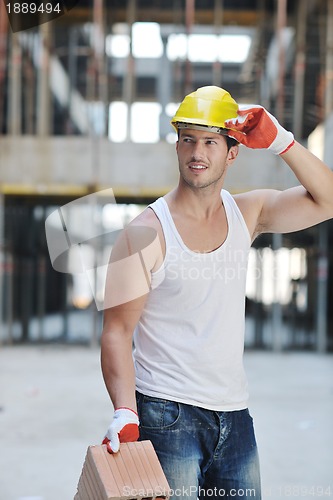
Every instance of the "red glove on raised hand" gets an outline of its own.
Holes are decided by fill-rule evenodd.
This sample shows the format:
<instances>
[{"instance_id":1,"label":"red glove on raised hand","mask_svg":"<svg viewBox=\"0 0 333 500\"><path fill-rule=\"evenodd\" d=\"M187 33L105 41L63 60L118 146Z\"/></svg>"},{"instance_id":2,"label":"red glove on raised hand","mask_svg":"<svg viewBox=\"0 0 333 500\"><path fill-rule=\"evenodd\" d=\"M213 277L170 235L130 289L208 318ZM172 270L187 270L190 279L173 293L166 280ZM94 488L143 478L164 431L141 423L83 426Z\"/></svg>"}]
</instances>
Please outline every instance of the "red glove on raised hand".
<instances>
[{"instance_id":1,"label":"red glove on raised hand","mask_svg":"<svg viewBox=\"0 0 333 500\"><path fill-rule=\"evenodd\" d=\"M284 129L279 123L276 118L269 113L266 109L258 105L253 105L249 106L239 106L238 117L225 121L225 127L228 128L228 136L232 137L242 144L253 149L270 149L274 154L279 155L285 153L294 143L294 137L292 133Z\"/></svg>"},{"instance_id":2,"label":"red glove on raised hand","mask_svg":"<svg viewBox=\"0 0 333 500\"><path fill-rule=\"evenodd\" d=\"M102 443L107 445L107 451L110 453L115 453L119 451L120 443L123 442L130 442L137 441L139 437L139 420L136 412L128 408L120 408L115 410L112 423L109 427Z\"/></svg>"}]
</instances>

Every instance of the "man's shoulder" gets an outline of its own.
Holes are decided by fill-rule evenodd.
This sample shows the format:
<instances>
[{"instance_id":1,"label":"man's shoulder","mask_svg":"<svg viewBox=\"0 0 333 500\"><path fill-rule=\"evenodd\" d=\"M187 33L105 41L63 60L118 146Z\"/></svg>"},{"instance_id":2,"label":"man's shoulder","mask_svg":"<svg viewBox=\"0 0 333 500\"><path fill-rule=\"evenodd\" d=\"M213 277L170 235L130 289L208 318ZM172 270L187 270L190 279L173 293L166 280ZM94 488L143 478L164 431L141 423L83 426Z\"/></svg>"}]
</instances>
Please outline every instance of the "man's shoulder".
<instances>
[{"instance_id":1,"label":"man's shoulder","mask_svg":"<svg viewBox=\"0 0 333 500\"><path fill-rule=\"evenodd\" d=\"M160 223L158 218L153 209L149 206L147 206L144 210L129 223L128 226L129 227L143 226L150 227L156 230L158 230L160 226Z\"/></svg>"},{"instance_id":2,"label":"man's shoulder","mask_svg":"<svg viewBox=\"0 0 333 500\"><path fill-rule=\"evenodd\" d=\"M147 240L154 240L158 236L163 253L165 250L165 243L163 230L159 219L153 209L149 205L136 217L127 225L126 229L128 234L134 234L142 239Z\"/></svg>"}]
</instances>

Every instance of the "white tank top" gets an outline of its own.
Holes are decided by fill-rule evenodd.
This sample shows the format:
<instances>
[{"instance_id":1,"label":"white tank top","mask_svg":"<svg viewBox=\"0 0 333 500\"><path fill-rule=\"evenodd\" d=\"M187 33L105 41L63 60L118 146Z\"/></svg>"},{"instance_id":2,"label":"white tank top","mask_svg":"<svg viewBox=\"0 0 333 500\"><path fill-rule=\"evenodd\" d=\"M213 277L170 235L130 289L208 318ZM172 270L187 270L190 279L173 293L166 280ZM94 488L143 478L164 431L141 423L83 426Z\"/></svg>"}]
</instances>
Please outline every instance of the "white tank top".
<instances>
[{"instance_id":1,"label":"white tank top","mask_svg":"<svg viewBox=\"0 0 333 500\"><path fill-rule=\"evenodd\" d=\"M222 189L221 195L227 217L228 231L226 239L220 247L209 253L198 253L189 249L181 239L164 198L160 198L151 205L162 226L166 245L166 255L161 268L152 274L152 287L134 335L134 357L137 390L146 395L180 402L218 411L232 411L246 408L248 398L247 383L243 367L245 313L245 287L248 255L251 241L247 226L237 205L230 193Z\"/></svg>"}]
</instances>

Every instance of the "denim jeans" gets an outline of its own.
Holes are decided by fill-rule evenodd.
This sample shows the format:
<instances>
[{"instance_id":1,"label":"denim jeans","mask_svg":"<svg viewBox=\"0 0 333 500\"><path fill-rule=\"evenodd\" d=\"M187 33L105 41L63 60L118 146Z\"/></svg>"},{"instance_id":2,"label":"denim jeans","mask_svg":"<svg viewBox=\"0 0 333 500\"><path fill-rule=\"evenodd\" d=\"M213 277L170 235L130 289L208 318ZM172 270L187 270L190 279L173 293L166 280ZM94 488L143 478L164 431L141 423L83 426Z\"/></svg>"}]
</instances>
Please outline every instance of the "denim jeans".
<instances>
[{"instance_id":1,"label":"denim jeans","mask_svg":"<svg viewBox=\"0 0 333 500\"><path fill-rule=\"evenodd\" d=\"M259 463L252 418L247 409L238 411L224 412L218 412L154 397L147 396L137 393L138 410L140 421L140 440L151 440L173 493L172 500L206 499L229 498L242 499L246 498L261 499Z\"/></svg>"}]
</instances>

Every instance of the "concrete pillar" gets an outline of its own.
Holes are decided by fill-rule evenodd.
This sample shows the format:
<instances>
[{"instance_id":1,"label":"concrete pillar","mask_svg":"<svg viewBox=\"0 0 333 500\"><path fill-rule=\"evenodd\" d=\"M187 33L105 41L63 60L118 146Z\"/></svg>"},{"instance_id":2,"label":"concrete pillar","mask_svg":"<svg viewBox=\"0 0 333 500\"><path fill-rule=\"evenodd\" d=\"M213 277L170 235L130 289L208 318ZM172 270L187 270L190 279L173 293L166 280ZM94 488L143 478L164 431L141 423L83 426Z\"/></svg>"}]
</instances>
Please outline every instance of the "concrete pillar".
<instances>
[{"instance_id":1,"label":"concrete pillar","mask_svg":"<svg viewBox=\"0 0 333 500\"><path fill-rule=\"evenodd\" d=\"M9 79L8 92L9 96L8 109L8 131L10 135L20 135L22 130L21 115L21 103L22 85L21 70L22 52L19 40L19 34L15 33L11 33L11 50L9 70Z\"/></svg>"},{"instance_id":2,"label":"concrete pillar","mask_svg":"<svg viewBox=\"0 0 333 500\"><path fill-rule=\"evenodd\" d=\"M265 49L264 37L266 17L265 6L265 0L257 0L257 12L258 16L257 35L259 42L258 59L256 67L256 81L255 85L256 91L256 98L255 102L262 104L264 107L268 107L270 104L265 102L265 95L264 91L265 87L265 69L266 59L264 55Z\"/></svg>"},{"instance_id":3,"label":"concrete pillar","mask_svg":"<svg viewBox=\"0 0 333 500\"><path fill-rule=\"evenodd\" d=\"M333 3L331 0L327 0L327 17L326 40L326 74L325 97L325 117L327 118L333 109Z\"/></svg>"},{"instance_id":4,"label":"concrete pillar","mask_svg":"<svg viewBox=\"0 0 333 500\"><path fill-rule=\"evenodd\" d=\"M327 224L323 223L318 226L319 233L318 242L317 278L316 325L316 348L318 352L326 352L327 348L327 299L328 277L328 229Z\"/></svg>"},{"instance_id":5,"label":"concrete pillar","mask_svg":"<svg viewBox=\"0 0 333 500\"><path fill-rule=\"evenodd\" d=\"M263 262L262 249L256 249L256 270L257 274L256 287L256 296L254 304L254 348L260 348L264 346L264 329L263 306Z\"/></svg>"},{"instance_id":6,"label":"concrete pillar","mask_svg":"<svg viewBox=\"0 0 333 500\"><path fill-rule=\"evenodd\" d=\"M220 35L223 24L224 0L215 0L214 7L214 31L216 35ZM212 84L217 86L221 86L222 80L222 62L217 59L213 64Z\"/></svg>"},{"instance_id":7,"label":"concrete pillar","mask_svg":"<svg viewBox=\"0 0 333 500\"><path fill-rule=\"evenodd\" d=\"M93 7L94 35L93 39L94 49L96 92L96 100L102 103L103 107L103 118L104 122L99 133L104 136L107 130L108 112L107 91L107 75L105 63L105 50L104 46L105 42L105 17L104 4L103 0L94 0Z\"/></svg>"},{"instance_id":8,"label":"concrete pillar","mask_svg":"<svg viewBox=\"0 0 333 500\"><path fill-rule=\"evenodd\" d=\"M185 15L186 33L188 42L189 44L189 37L191 34L194 23L195 17L195 0L186 0L185 7ZM193 91L192 86L192 64L188 56L188 50L185 63L185 95Z\"/></svg>"},{"instance_id":9,"label":"concrete pillar","mask_svg":"<svg viewBox=\"0 0 333 500\"><path fill-rule=\"evenodd\" d=\"M5 85L5 79L6 71L8 63L7 54L8 32L8 18L5 7L4 3L0 2L0 135L3 130L4 118L5 120L4 113Z\"/></svg>"},{"instance_id":10,"label":"concrete pillar","mask_svg":"<svg viewBox=\"0 0 333 500\"><path fill-rule=\"evenodd\" d=\"M3 313L4 295L5 294L4 287L4 278L3 280L4 274L5 257L4 244L4 195L0 193L0 331L4 331L2 327L4 323ZM3 340L0 334L0 346Z\"/></svg>"},{"instance_id":11,"label":"concrete pillar","mask_svg":"<svg viewBox=\"0 0 333 500\"><path fill-rule=\"evenodd\" d=\"M5 93L4 90L6 65L8 61L6 56L7 50L7 41L8 19L5 9L4 3L0 3L0 134L2 133L3 123L3 113L4 97ZM2 325L3 327L3 309L4 295L3 282L5 257L4 246L4 196L0 191L0 328L3 332ZM0 334L0 345L2 341L2 338Z\"/></svg>"},{"instance_id":12,"label":"concrete pillar","mask_svg":"<svg viewBox=\"0 0 333 500\"><path fill-rule=\"evenodd\" d=\"M77 84L77 60L78 38L78 30L76 26L70 26L69 29L68 52L68 75L69 79L68 92L68 106L67 113L66 134L73 134L74 130L73 124L71 118L71 107L72 97Z\"/></svg>"},{"instance_id":13,"label":"concrete pillar","mask_svg":"<svg viewBox=\"0 0 333 500\"><path fill-rule=\"evenodd\" d=\"M36 110L37 120L37 135L44 137L49 135L51 131L51 110L50 77L49 71L50 65L50 32L52 23L44 23L39 28L39 39L40 47L38 73L38 86Z\"/></svg>"},{"instance_id":14,"label":"concrete pillar","mask_svg":"<svg viewBox=\"0 0 333 500\"><path fill-rule=\"evenodd\" d=\"M296 139L298 140L302 139L304 96L304 85L305 71L306 55L305 50L307 26L307 16L308 2L304 2L304 0L298 0L296 34L296 50L295 73L295 79L294 86L295 90L294 95L293 124L293 131Z\"/></svg>"},{"instance_id":15,"label":"concrete pillar","mask_svg":"<svg viewBox=\"0 0 333 500\"><path fill-rule=\"evenodd\" d=\"M318 251L317 272L317 296L316 319L316 331L317 335L316 342L316 347L318 352L325 352L327 349L327 310L328 278L328 243L327 224L323 223L319 225ZM326 41L326 74L325 97L325 116L327 119L333 109L333 1L327 0L327 18ZM323 158L330 163L329 158L326 158L327 152Z\"/></svg>"},{"instance_id":16,"label":"concrete pillar","mask_svg":"<svg viewBox=\"0 0 333 500\"><path fill-rule=\"evenodd\" d=\"M131 106L134 100L135 90L135 61L133 56L132 43L132 26L135 21L136 17L136 0L128 0L126 18L129 30L130 42L130 49L127 61L127 70L124 76L123 81L123 99L127 106L127 119L126 138L127 142L131 140Z\"/></svg>"},{"instance_id":17,"label":"concrete pillar","mask_svg":"<svg viewBox=\"0 0 333 500\"><path fill-rule=\"evenodd\" d=\"M272 319L271 317L272 325L272 347L275 352L279 352L283 349L282 326L282 307L278 295L278 281L277 264L276 251L282 247L282 234L274 233L272 236L272 247L275 252L274 263L274 279L273 283L274 289L274 301L272 305Z\"/></svg>"},{"instance_id":18,"label":"concrete pillar","mask_svg":"<svg viewBox=\"0 0 333 500\"><path fill-rule=\"evenodd\" d=\"M25 78L25 84L23 90L23 105L25 110L23 118L24 121L23 126L24 133L31 136L35 134L36 128L35 110L36 108L36 83L35 70L31 54L33 54L34 37L33 33L23 32L21 38L22 45L30 56L26 56L23 61L23 68L22 68Z\"/></svg>"},{"instance_id":19,"label":"concrete pillar","mask_svg":"<svg viewBox=\"0 0 333 500\"><path fill-rule=\"evenodd\" d=\"M283 34L284 36L284 28L286 27L287 17L287 0L277 0L277 27L278 53L278 88L276 104L276 116L279 122L283 124L284 120L285 92L284 93L285 73L285 52Z\"/></svg>"},{"instance_id":20,"label":"concrete pillar","mask_svg":"<svg viewBox=\"0 0 333 500\"><path fill-rule=\"evenodd\" d=\"M166 105L172 101L171 91L172 87L172 77L171 64L167 56L166 50L167 42L168 37L162 35L163 49L163 54L160 60L160 70L158 75L157 84L157 98L162 107L160 117L160 136L161 140L165 140L166 136L171 132L170 124L170 119L166 112Z\"/></svg>"}]
</instances>

